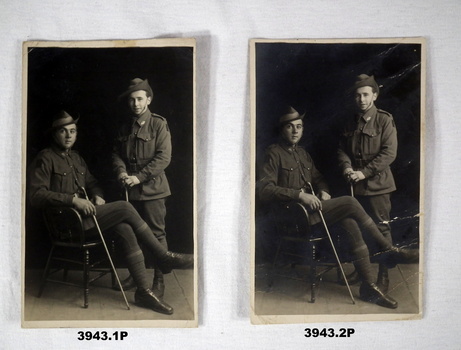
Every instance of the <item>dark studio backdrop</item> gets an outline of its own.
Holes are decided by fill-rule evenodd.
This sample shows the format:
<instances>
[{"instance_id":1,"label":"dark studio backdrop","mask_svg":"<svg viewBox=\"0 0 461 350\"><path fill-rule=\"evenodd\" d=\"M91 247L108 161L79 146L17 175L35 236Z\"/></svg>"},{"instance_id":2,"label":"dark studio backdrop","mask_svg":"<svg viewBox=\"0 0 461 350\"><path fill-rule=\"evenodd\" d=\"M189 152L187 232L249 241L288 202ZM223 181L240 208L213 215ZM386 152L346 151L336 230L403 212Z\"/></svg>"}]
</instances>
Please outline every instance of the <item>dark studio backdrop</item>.
<instances>
[{"instance_id":1,"label":"dark studio backdrop","mask_svg":"<svg viewBox=\"0 0 461 350\"><path fill-rule=\"evenodd\" d=\"M91 48L75 48L50 47L30 49L28 54L27 129L27 167L39 151L47 146L50 140L46 133L56 112L63 108L75 118L79 117L77 142L74 147L84 158L91 172L99 181L105 192L106 201L121 199L121 192L115 181L110 159L115 134L121 121L129 117L127 100L121 102L116 99L128 86L130 80L136 77L149 80L154 93L153 101L149 107L152 112L159 114L167 119L172 139L172 160L166 171L172 194L167 200L167 210L166 225L168 242L171 250L191 253L193 249L193 176L194 163L193 148L193 47ZM39 210L32 208L26 199L26 268L44 267L50 244Z\"/></svg>"},{"instance_id":2,"label":"dark studio backdrop","mask_svg":"<svg viewBox=\"0 0 461 350\"><path fill-rule=\"evenodd\" d=\"M393 115L398 135L398 156L391 166L398 190L392 194L392 217L404 218L391 223L394 242L398 244L419 243L419 219L412 216L419 214L420 183L421 53L421 44L371 44L271 43L256 43L256 170L262 164L265 148L278 140L277 122L287 105L291 105L301 113L305 112L303 137L300 143L311 154L317 167L327 179L333 197L349 194L349 187L343 179L337 164L336 152L344 123L356 112L353 98L349 91L358 74L374 75L380 87L380 93L375 105ZM267 212L256 196L256 259L271 258L274 246L267 241L273 233L267 219Z\"/></svg>"}]
</instances>

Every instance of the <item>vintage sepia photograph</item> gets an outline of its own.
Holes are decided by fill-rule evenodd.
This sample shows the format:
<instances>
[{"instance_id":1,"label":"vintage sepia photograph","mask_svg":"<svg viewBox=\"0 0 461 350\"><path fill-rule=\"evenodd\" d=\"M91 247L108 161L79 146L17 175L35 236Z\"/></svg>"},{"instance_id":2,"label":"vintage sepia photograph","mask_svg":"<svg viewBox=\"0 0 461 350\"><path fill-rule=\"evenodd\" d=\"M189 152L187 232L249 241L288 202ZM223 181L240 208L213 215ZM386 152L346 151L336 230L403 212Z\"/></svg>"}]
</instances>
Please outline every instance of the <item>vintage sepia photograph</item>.
<instances>
[{"instance_id":1,"label":"vintage sepia photograph","mask_svg":"<svg viewBox=\"0 0 461 350\"><path fill-rule=\"evenodd\" d=\"M251 322L255 324L421 319L422 315L424 239L423 221L423 198L425 102L425 38L390 38L386 39L289 40L254 39L250 41L251 134L252 244Z\"/></svg>"},{"instance_id":2,"label":"vintage sepia photograph","mask_svg":"<svg viewBox=\"0 0 461 350\"><path fill-rule=\"evenodd\" d=\"M78 42L29 41L23 43L23 133L22 326L29 328L58 327L198 327L197 269L195 129L195 68L196 46L194 39L166 39Z\"/></svg>"}]
</instances>

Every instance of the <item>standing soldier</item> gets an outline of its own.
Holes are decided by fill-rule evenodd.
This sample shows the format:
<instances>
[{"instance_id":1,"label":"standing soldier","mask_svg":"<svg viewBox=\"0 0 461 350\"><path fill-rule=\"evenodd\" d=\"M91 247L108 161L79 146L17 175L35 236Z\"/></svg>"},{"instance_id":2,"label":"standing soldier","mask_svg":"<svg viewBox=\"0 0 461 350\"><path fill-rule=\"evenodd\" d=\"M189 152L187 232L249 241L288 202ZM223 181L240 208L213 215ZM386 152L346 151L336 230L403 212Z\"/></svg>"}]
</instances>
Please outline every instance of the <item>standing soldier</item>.
<instances>
[{"instance_id":1,"label":"standing soldier","mask_svg":"<svg viewBox=\"0 0 461 350\"><path fill-rule=\"evenodd\" d=\"M392 172L390 166L397 156L397 133L394 121L391 114L376 107L375 102L379 94L379 87L373 76L362 74L357 77L353 87L354 97L359 112L347 123L338 152L338 161L346 180L351 183L353 193L377 225L384 237L392 243L392 237L389 223L391 206L390 195L396 188ZM389 284L388 268L380 263L377 284L383 292L387 292Z\"/></svg>"},{"instance_id":2,"label":"standing soldier","mask_svg":"<svg viewBox=\"0 0 461 350\"><path fill-rule=\"evenodd\" d=\"M147 80L136 78L131 80L127 89L119 96L119 100L127 100L131 113L120 129L117 137L114 152L112 156L113 169L118 179L128 190L129 200L147 223L159 241L167 249L167 243L165 229L166 208L165 204L166 198L171 194L165 170L170 163L172 146L170 133L166 119L161 116L151 112L148 107L151 103L153 98L153 92ZM159 298L163 296L165 287L162 271L155 266L152 290ZM130 275L122 284L128 289L133 287L133 282Z\"/></svg>"}]
</instances>

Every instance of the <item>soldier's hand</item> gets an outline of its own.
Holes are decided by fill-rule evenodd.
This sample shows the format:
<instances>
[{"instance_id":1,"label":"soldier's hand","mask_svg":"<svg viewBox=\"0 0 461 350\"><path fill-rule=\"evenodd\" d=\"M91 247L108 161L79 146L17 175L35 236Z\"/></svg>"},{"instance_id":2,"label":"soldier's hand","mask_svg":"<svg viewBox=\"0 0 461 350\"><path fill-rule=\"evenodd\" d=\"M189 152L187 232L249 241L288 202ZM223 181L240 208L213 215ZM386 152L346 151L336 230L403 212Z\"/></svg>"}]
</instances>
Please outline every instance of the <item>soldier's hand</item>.
<instances>
[{"instance_id":1,"label":"soldier's hand","mask_svg":"<svg viewBox=\"0 0 461 350\"><path fill-rule=\"evenodd\" d=\"M317 211L322 209L322 204L319 198L311 194L300 192L299 197L299 201L307 207L313 211Z\"/></svg>"},{"instance_id":2,"label":"soldier's hand","mask_svg":"<svg viewBox=\"0 0 461 350\"><path fill-rule=\"evenodd\" d=\"M85 216L95 215L96 213L96 209L94 205L91 201L85 199L79 198L74 197L72 201L72 202L74 206L77 210L78 211Z\"/></svg>"},{"instance_id":3,"label":"soldier's hand","mask_svg":"<svg viewBox=\"0 0 461 350\"><path fill-rule=\"evenodd\" d=\"M365 179L363 172L359 171L353 171L350 175L351 182L356 183L360 181Z\"/></svg>"},{"instance_id":4,"label":"soldier's hand","mask_svg":"<svg viewBox=\"0 0 461 350\"><path fill-rule=\"evenodd\" d=\"M129 186L127 187L132 187L139 184L140 182L138 178L136 176L132 175L133 176L127 176L127 178L125 180L125 185Z\"/></svg>"},{"instance_id":5,"label":"soldier's hand","mask_svg":"<svg viewBox=\"0 0 461 350\"><path fill-rule=\"evenodd\" d=\"M124 172L118 175L118 180L124 187L126 179L128 178L128 174L125 172Z\"/></svg>"},{"instance_id":6,"label":"soldier's hand","mask_svg":"<svg viewBox=\"0 0 461 350\"><path fill-rule=\"evenodd\" d=\"M343 171L343 175L346 181L348 182L352 182L351 178L351 174L354 172L352 168L347 168Z\"/></svg>"},{"instance_id":7,"label":"soldier's hand","mask_svg":"<svg viewBox=\"0 0 461 350\"><path fill-rule=\"evenodd\" d=\"M321 201L323 201L331 199L331 195L327 192L322 190L322 191L319 192L319 197Z\"/></svg>"},{"instance_id":8,"label":"soldier's hand","mask_svg":"<svg viewBox=\"0 0 461 350\"><path fill-rule=\"evenodd\" d=\"M92 203L96 206L102 205L105 204L105 200L101 197L97 195L95 195L92 199Z\"/></svg>"}]
</instances>

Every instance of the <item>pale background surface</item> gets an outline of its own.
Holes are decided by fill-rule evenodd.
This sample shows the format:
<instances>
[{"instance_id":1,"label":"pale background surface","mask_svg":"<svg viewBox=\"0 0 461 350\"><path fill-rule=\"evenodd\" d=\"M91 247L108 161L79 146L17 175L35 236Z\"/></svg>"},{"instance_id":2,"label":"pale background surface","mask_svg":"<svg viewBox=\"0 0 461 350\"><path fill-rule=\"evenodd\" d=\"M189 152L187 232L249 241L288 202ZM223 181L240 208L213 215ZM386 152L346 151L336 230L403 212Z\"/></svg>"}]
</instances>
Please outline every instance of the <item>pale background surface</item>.
<instances>
[{"instance_id":1,"label":"pale background surface","mask_svg":"<svg viewBox=\"0 0 461 350\"><path fill-rule=\"evenodd\" d=\"M1 166L4 178L0 191L0 254L2 262L0 273L2 295L1 310L1 342L6 349L19 348L128 348L225 349L336 348L413 349L459 349L458 321L461 311L460 235L457 227L460 162L458 140L461 81L459 60L461 27L459 1L341 1L207 1L87 1L18 1L0 0L0 119L3 135L0 140ZM128 329L129 337L123 341L105 343L101 341L77 341L77 329L20 329L20 268L21 114L21 45L24 40L67 40L138 39L177 36L197 38L198 107L197 112L199 251L199 312L199 329ZM425 36L428 41L426 167L425 269L426 275L424 313L422 321L251 326L249 319L249 245L249 157L249 62L248 39L254 38L335 38L397 37ZM304 338L304 327L354 327L356 333L350 338Z\"/></svg>"}]
</instances>

